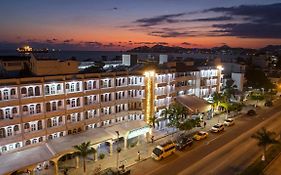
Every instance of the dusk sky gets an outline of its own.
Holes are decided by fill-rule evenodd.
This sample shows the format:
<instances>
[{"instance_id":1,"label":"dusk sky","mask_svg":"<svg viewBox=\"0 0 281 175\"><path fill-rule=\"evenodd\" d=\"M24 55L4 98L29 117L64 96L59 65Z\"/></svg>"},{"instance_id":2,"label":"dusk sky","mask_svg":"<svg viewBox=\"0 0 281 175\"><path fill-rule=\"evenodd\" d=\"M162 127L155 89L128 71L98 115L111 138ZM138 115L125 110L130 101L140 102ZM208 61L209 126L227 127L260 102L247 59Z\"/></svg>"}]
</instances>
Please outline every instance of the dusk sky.
<instances>
[{"instance_id":1,"label":"dusk sky","mask_svg":"<svg viewBox=\"0 0 281 175\"><path fill-rule=\"evenodd\" d=\"M135 47L144 45L151 46L157 44L173 46L207 48L226 44L233 47L239 47L256 48L263 47L269 44L281 44L281 0L98 0L49 0L45 1L31 0L26 1L12 0L0 1L0 49L14 49L28 43L33 47L44 47L68 50L126 50Z\"/></svg>"}]
</instances>

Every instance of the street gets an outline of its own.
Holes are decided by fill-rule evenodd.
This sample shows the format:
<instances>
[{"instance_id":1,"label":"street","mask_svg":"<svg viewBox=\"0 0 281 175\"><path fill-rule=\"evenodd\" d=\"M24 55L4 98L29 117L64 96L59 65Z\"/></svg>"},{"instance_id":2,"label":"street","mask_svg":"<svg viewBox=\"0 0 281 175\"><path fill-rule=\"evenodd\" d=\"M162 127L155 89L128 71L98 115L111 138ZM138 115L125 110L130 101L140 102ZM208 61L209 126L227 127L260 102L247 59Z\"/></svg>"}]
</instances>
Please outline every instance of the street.
<instances>
[{"instance_id":1,"label":"street","mask_svg":"<svg viewBox=\"0 0 281 175\"><path fill-rule=\"evenodd\" d=\"M205 174L209 175L214 174L218 175L222 174L237 174L247 167L251 162L261 155L261 150L257 145L255 140L249 137L263 126L280 134L280 128L281 120L279 111L281 102L277 101L274 107L265 109L260 111L257 116L252 117L248 116L244 116L237 119L235 125L230 127L226 127L224 132L215 134L210 133L208 138L206 140L197 142L190 148L183 152L175 152L177 153L161 161L156 161L149 159L136 165L131 168L134 175L143 174L153 174L157 175L168 174L170 175L175 174L189 175L188 174L196 175Z\"/></svg>"}]
</instances>

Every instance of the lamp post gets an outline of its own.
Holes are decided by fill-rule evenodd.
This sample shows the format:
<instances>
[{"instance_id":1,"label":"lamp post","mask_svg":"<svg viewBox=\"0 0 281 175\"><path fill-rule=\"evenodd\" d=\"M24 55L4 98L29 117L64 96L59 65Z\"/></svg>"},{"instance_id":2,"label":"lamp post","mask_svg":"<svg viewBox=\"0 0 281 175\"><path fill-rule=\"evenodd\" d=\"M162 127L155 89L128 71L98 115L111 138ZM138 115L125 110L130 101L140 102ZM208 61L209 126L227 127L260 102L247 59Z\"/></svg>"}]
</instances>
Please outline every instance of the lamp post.
<instances>
[{"instance_id":1,"label":"lamp post","mask_svg":"<svg viewBox=\"0 0 281 175\"><path fill-rule=\"evenodd\" d=\"M119 146L119 131L115 131L117 135L117 158L116 162L117 170L119 169L119 165L118 167L119 161L119 153L121 152L121 148Z\"/></svg>"}]
</instances>

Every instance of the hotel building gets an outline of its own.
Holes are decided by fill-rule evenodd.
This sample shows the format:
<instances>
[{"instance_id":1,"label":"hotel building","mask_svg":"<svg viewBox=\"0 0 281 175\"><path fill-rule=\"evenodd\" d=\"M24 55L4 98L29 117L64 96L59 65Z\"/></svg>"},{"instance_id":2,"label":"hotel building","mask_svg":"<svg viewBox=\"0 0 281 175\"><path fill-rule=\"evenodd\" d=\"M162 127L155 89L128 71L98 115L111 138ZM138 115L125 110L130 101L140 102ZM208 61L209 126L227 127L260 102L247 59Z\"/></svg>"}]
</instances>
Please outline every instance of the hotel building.
<instances>
[{"instance_id":1,"label":"hotel building","mask_svg":"<svg viewBox=\"0 0 281 175\"><path fill-rule=\"evenodd\" d=\"M78 73L78 63L74 60L69 60L62 62L56 60L44 59L39 59L32 57L29 62L30 70L37 76L17 78L4 78L0 79L0 150L1 156L7 160L13 156L17 152L26 152L41 146L46 146L52 154L43 161L57 156L61 153L65 153L64 147L65 139L77 137L81 134L89 132L98 135L102 128L119 127L128 127L130 131L124 131L125 140L150 132L148 125L151 117L161 118L161 111L173 103L176 97L180 95L196 96L200 98L206 98L216 91L220 91L221 81L223 77L221 71L221 67L213 66L208 66L194 67L191 61L183 62L168 62L162 63L160 67L149 68L146 66L134 66L126 71L95 73ZM26 167L32 164L39 163L34 160L34 162L22 163L16 170L9 167L0 168L0 174L7 173ZM161 129L165 127L168 121L166 120L161 120L155 129ZM96 137L95 144L114 137L114 129L111 128L112 136L99 141ZM61 148L55 148L61 144ZM53 64L61 64L62 68L58 65ZM138 129L143 131L134 131ZM74 145L68 145L70 148Z\"/></svg>"}]
</instances>

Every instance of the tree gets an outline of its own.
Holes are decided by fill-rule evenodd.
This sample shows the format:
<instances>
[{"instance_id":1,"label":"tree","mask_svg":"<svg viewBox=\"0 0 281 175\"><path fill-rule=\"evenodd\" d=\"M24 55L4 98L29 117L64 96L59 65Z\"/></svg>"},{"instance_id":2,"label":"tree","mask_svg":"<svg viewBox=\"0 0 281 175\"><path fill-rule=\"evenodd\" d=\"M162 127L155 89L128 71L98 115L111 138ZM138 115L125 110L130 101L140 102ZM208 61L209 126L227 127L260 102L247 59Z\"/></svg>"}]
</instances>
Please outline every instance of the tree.
<instances>
[{"instance_id":1,"label":"tree","mask_svg":"<svg viewBox=\"0 0 281 175\"><path fill-rule=\"evenodd\" d=\"M230 79L226 81L226 85L222 88L224 97L227 99L224 99L228 102L232 101L231 100L232 95L234 98L235 96L236 91L237 93L237 86L235 85L233 80L231 79Z\"/></svg>"},{"instance_id":2,"label":"tree","mask_svg":"<svg viewBox=\"0 0 281 175\"><path fill-rule=\"evenodd\" d=\"M170 121L168 125L172 127L180 128L178 127L180 127L180 123L184 121L186 119L188 112L186 108L182 105L178 103L175 103L171 105L168 110L169 111L168 114L170 115L166 117L168 117Z\"/></svg>"},{"instance_id":3,"label":"tree","mask_svg":"<svg viewBox=\"0 0 281 175\"><path fill-rule=\"evenodd\" d=\"M95 152L93 151L97 151L95 149L91 148L91 142L89 141L87 142L83 142L83 143L79 145L75 145L74 148L75 149L77 150L77 154L81 156L83 160L83 168L85 174L86 172L86 157L90 154Z\"/></svg>"},{"instance_id":4,"label":"tree","mask_svg":"<svg viewBox=\"0 0 281 175\"><path fill-rule=\"evenodd\" d=\"M269 89L273 89L275 87L267 77L263 71L250 66L250 67L246 69L245 76L247 80L246 85L247 87L251 87L255 89L259 89L263 88L267 90Z\"/></svg>"},{"instance_id":5,"label":"tree","mask_svg":"<svg viewBox=\"0 0 281 175\"><path fill-rule=\"evenodd\" d=\"M181 123L179 125L179 129L186 132L187 131L189 131L200 124L200 119L198 118L194 119L187 119Z\"/></svg>"},{"instance_id":6,"label":"tree","mask_svg":"<svg viewBox=\"0 0 281 175\"><path fill-rule=\"evenodd\" d=\"M157 119L155 115L149 118L149 124L152 125L153 128L155 128L155 124L157 121Z\"/></svg>"},{"instance_id":7,"label":"tree","mask_svg":"<svg viewBox=\"0 0 281 175\"><path fill-rule=\"evenodd\" d=\"M265 162L267 160L266 153L267 146L272 145L270 144L275 144L279 143L279 141L275 139L276 133L274 132L267 131L264 127L256 133L252 135L252 138L256 139L258 142L258 146L262 147L264 152L264 158Z\"/></svg>"}]
</instances>

